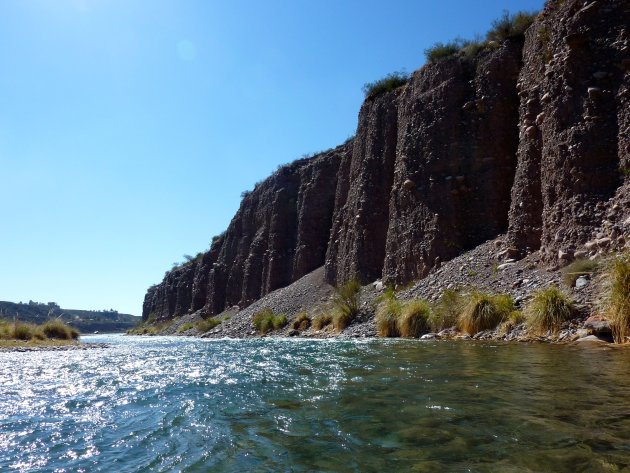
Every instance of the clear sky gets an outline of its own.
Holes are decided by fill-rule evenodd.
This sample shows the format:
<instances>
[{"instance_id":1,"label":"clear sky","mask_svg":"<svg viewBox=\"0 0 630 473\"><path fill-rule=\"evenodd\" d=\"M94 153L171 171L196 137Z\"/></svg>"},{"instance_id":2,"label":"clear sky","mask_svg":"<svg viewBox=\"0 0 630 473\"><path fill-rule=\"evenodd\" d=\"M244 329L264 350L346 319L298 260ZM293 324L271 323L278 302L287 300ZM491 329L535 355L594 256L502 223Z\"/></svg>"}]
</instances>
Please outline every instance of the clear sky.
<instances>
[{"instance_id":1,"label":"clear sky","mask_svg":"<svg viewBox=\"0 0 630 473\"><path fill-rule=\"evenodd\" d=\"M224 231L239 205L241 192L267 176L277 166L312 152L333 147L354 134L364 84L395 70L414 71L424 63L423 50L434 42L482 34L503 10L541 9L543 0L393 0L385 1L361 0L1 0L0 13L0 300L58 302L63 308L116 310L139 315L146 287L159 282L172 263L208 248L212 236Z\"/></svg>"}]
</instances>

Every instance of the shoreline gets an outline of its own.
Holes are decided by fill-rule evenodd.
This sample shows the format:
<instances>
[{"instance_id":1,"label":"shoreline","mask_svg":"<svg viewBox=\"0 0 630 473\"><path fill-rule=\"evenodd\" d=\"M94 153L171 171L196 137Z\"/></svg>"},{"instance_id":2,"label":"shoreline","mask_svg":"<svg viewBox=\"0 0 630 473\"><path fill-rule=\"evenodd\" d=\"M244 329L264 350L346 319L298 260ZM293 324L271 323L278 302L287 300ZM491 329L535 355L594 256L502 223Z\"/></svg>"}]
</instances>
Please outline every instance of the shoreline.
<instances>
[{"instance_id":1,"label":"shoreline","mask_svg":"<svg viewBox=\"0 0 630 473\"><path fill-rule=\"evenodd\" d=\"M87 350L101 348L108 348L112 346L107 343L87 343L65 344L39 344L17 343L13 346L5 344L0 345L0 353L21 352L59 351L70 351Z\"/></svg>"}]
</instances>

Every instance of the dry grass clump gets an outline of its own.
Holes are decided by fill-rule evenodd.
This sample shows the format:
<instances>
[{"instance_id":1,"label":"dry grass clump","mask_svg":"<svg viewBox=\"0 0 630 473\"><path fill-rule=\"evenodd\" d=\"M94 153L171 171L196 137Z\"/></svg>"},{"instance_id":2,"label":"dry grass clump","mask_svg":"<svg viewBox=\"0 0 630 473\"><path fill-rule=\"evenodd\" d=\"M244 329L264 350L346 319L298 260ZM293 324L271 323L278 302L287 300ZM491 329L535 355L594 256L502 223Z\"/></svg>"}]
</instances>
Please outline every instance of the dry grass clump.
<instances>
[{"instance_id":1,"label":"dry grass clump","mask_svg":"<svg viewBox=\"0 0 630 473\"><path fill-rule=\"evenodd\" d=\"M558 332L563 322L570 320L574 312L573 302L557 286L552 286L547 288L535 291L525 310L526 323L532 332L542 334L552 330L553 334Z\"/></svg>"},{"instance_id":2,"label":"dry grass clump","mask_svg":"<svg viewBox=\"0 0 630 473\"><path fill-rule=\"evenodd\" d=\"M615 258L609 263L606 275L605 310L610 323L615 343L624 343L630 330L630 252Z\"/></svg>"},{"instance_id":3,"label":"dry grass clump","mask_svg":"<svg viewBox=\"0 0 630 473\"><path fill-rule=\"evenodd\" d=\"M402 305L397 298L393 289L389 288L379 297L380 303L376 311L375 322L378 334L382 337L400 337L398 322L402 312Z\"/></svg>"},{"instance_id":4,"label":"dry grass clump","mask_svg":"<svg viewBox=\"0 0 630 473\"><path fill-rule=\"evenodd\" d=\"M41 328L46 337L51 339L70 340L76 340L79 336L79 332L75 329L67 325L59 319L54 319L47 322L43 324Z\"/></svg>"},{"instance_id":5,"label":"dry grass clump","mask_svg":"<svg viewBox=\"0 0 630 473\"><path fill-rule=\"evenodd\" d=\"M431 309L428 303L422 300L412 300L404 302L399 301L392 289L388 289L379 299L380 303L377 309L375 319L378 334L382 337L413 337L417 338L430 330L429 320L431 313Z\"/></svg>"},{"instance_id":6,"label":"dry grass clump","mask_svg":"<svg viewBox=\"0 0 630 473\"><path fill-rule=\"evenodd\" d=\"M333 326L337 331L341 331L350 325L350 324L358 314L359 310L359 296L361 288L360 284L356 279L352 279L336 288L333 303L334 308L332 316Z\"/></svg>"},{"instance_id":7,"label":"dry grass clump","mask_svg":"<svg viewBox=\"0 0 630 473\"><path fill-rule=\"evenodd\" d=\"M430 323L432 330L438 332L442 330L458 326L459 316L465 304L465 301L461 293L461 292L450 289L448 289L443 292L438 301L433 308L430 319Z\"/></svg>"},{"instance_id":8,"label":"dry grass clump","mask_svg":"<svg viewBox=\"0 0 630 473\"><path fill-rule=\"evenodd\" d=\"M299 312L296 316L292 322L291 327L295 330L303 331L308 329L311 325L311 319L307 312Z\"/></svg>"},{"instance_id":9,"label":"dry grass clump","mask_svg":"<svg viewBox=\"0 0 630 473\"><path fill-rule=\"evenodd\" d=\"M586 259L578 259L562 269L563 275L563 282L569 287L574 287L577 279L581 276L592 275L598 270L599 265L599 261Z\"/></svg>"},{"instance_id":10,"label":"dry grass clump","mask_svg":"<svg viewBox=\"0 0 630 473\"><path fill-rule=\"evenodd\" d=\"M287 319L285 315L281 314L275 314L270 308L266 308L253 315L253 324L260 334L264 334L269 332L272 330L276 330L284 327L287 323Z\"/></svg>"},{"instance_id":11,"label":"dry grass clump","mask_svg":"<svg viewBox=\"0 0 630 473\"><path fill-rule=\"evenodd\" d=\"M329 325L333 322L333 318L332 314L328 313L321 313L314 317L312 321L312 325L315 330L321 330L325 327Z\"/></svg>"},{"instance_id":12,"label":"dry grass clump","mask_svg":"<svg viewBox=\"0 0 630 473\"><path fill-rule=\"evenodd\" d=\"M16 340L25 342L32 341L61 340L76 340L79 336L79 332L75 329L67 325L60 320L56 319L47 322L41 325L37 325L19 321L15 322L4 320L0 320L0 339L9 340Z\"/></svg>"},{"instance_id":13,"label":"dry grass clump","mask_svg":"<svg viewBox=\"0 0 630 473\"><path fill-rule=\"evenodd\" d=\"M502 322L507 319L509 315L514 309L514 304L512 298L508 295L503 294L495 295L475 291L468 295L468 300L464 306L459 316L458 325L461 330L472 335L485 330L493 330Z\"/></svg>"},{"instance_id":14,"label":"dry grass clump","mask_svg":"<svg viewBox=\"0 0 630 473\"><path fill-rule=\"evenodd\" d=\"M221 321L211 318L207 319L205 319L198 321L195 325L195 327L199 333L205 333L211 330L217 326L221 324Z\"/></svg>"},{"instance_id":15,"label":"dry grass clump","mask_svg":"<svg viewBox=\"0 0 630 473\"><path fill-rule=\"evenodd\" d=\"M499 332L502 336L506 334L512 330L525 321L525 317L521 311L516 310L511 312L506 320L500 324L499 328Z\"/></svg>"},{"instance_id":16,"label":"dry grass clump","mask_svg":"<svg viewBox=\"0 0 630 473\"><path fill-rule=\"evenodd\" d=\"M431 310L429 305L426 301L420 300L410 300L402 306L402 311L398 320L398 326L401 336L408 337L418 338L422 335L430 331L430 326L429 321L431 314Z\"/></svg>"}]
</instances>

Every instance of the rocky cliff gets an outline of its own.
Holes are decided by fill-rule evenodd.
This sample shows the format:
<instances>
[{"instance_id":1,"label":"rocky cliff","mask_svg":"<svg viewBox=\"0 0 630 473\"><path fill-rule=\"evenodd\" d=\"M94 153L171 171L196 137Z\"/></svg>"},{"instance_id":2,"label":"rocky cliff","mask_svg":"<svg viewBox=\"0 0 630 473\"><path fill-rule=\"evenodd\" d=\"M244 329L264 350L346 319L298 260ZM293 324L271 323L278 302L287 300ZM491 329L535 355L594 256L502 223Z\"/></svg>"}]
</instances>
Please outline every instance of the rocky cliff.
<instances>
[{"instance_id":1,"label":"rocky cliff","mask_svg":"<svg viewBox=\"0 0 630 473\"><path fill-rule=\"evenodd\" d=\"M225 233L213 241L210 251L167 274L161 283L149 289L144 301L143 318L155 313L159 319L196 311L214 315L235 304L242 307L324 265L326 280L333 285L355 277L365 283L382 277L389 284L402 284L426 276L432 268L506 231L506 254L517 256L540 250L546 264L562 264L594 248L625 245L630 159L630 3L626 0L592 1L561 0L549 2L524 35L488 43L478 51L457 54L416 71L402 88L367 98L360 111L356 137L340 147L283 167L249 193Z\"/></svg>"}]
</instances>

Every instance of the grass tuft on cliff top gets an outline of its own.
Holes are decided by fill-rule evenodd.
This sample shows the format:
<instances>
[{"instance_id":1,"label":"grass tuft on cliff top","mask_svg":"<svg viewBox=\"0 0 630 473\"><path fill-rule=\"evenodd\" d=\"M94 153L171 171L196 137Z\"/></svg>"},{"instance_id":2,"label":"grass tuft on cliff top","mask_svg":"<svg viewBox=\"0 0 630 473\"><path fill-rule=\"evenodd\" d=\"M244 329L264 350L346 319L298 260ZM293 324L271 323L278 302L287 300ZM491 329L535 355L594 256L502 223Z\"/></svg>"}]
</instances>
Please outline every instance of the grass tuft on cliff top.
<instances>
[{"instance_id":1,"label":"grass tuft on cliff top","mask_svg":"<svg viewBox=\"0 0 630 473\"><path fill-rule=\"evenodd\" d=\"M531 25L537 16L537 12L520 11L514 14L510 14L507 10L504 10L502 16L491 23L491 28L487 33L486 37L488 41L496 41L500 42L512 38L522 36Z\"/></svg>"},{"instance_id":2,"label":"grass tuft on cliff top","mask_svg":"<svg viewBox=\"0 0 630 473\"><path fill-rule=\"evenodd\" d=\"M363 89L366 99L372 99L380 95L396 89L407 83L410 75L403 71L396 71L387 75L382 79L364 84Z\"/></svg>"},{"instance_id":3,"label":"grass tuft on cliff top","mask_svg":"<svg viewBox=\"0 0 630 473\"><path fill-rule=\"evenodd\" d=\"M476 57L480 51L489 46L496 46L505 40L522 36L533 22L537 15L537 12L532 12L522 11L512 14L505 10L501 17L493 21L490 29L486 34L486 40L482 41L479 37L472 40L463 39L459 37L446 42L437 42L433 45L424 51L425 56L428 63L438 63L450 57L457 55L470 59Z\"/></svg>"},{"instance_id":4,"label":"grass tuft on cliff top","mask_svg":"<svg viewBox=\"0 0 630 473\"><path fill-rule=\"evenodd\" d=\"M467 296L468 300L459 316L458 323L460 330L472 335L485 330L493 330L502 322L508 318L510 314L514 309L514 304L512 298L508 295L503 294L495 295L476 291Z\"/></svg>"},{"instance_id":5,"label":"grass tuft on cliff top","mask_svg":"<svg viewBox=\"0 0 630 473\"><path fill-rule=\"evenodd\" d=\"M574 313L574 309L572 301L557 286L553 286L536 291L527 305L524 312L527 325L533 333L543 334L549 331L556 333L560 330L562 323L570 319Z\"/></svg>"},{"instance_id":6,"label":"grass tuft on cliff top","mask_svg":"<svg viewBox=\"0 0 630 473\"><path fill-rule=\"evenodd\" d=\"M609 319L614 339L616 343L624 343L630 330L630 253L626 253L615 258L609 263L606 274L606 287L604 308L608 319Z\"/></svg>"}]
</instances>

